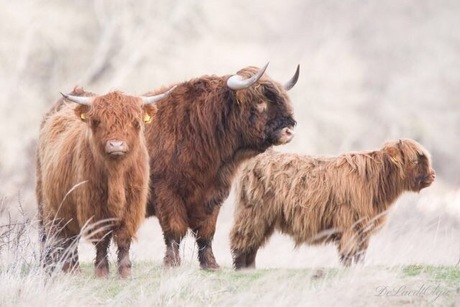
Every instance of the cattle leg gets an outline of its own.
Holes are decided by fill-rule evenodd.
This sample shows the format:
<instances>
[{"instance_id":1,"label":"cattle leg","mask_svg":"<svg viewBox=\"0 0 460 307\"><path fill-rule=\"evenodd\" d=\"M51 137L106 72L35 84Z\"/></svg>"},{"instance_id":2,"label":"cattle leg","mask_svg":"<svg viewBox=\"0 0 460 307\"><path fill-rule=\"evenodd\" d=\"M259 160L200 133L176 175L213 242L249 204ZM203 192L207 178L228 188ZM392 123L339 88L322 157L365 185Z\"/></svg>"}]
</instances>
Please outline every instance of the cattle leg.
<instances>
[{"instance_id":1,"label":"cattle leg","mask_svg":"<svg viewBox=\"0 0 460 307\"><path fill-rule=\"evenodd\" d=\"M338 248L340 256L340 259L343 265L347 267L351 266L353 258L356 254L358 250L357 245L358 247L358 238L356 232L350 229L346 229L342 234L342 236L339 243Z\"/></svg>"},{"instance_id":2,"label":"cattle leg","mask_svg":"<svg viewBox=\"0 0 460 307\"><path fill-rule=\"evenodd\" d=\"M63 257L62 255L63 264L62 271L67 272L76 273L80 271L79 265L78 252L78 248L79 236L75 236L66 240L65 241L63 245Z\"/></svg>"},{"instance_id":3,"label":"cattle leg","mask_svg":"<svg viewBox=\"0 0 460 307\"><path fill-rule=\"evenodd\" d=\"M250 269L254 269L256 264L255 261L258 250L258 246L257 248L252 248L243 252L241 251L232 251L233 259L233 265L235 269L235 270Z\"/></svg>"},{"instance_id":4,"label":"cattle leg","mask_svg":"<svg viewBox=\"0 0 460 307\"><path fill-rule=\"evenodd\" d=\"M109 272L109 266L107 254L108 254L108 248L110 243L111 237L111 233L105 235L102 239L95 243L96 250L95 269L95 274L97 278L107 277Z\"/></svg>"},{"instance_id":5,"label":"cattle leg","mask_svg":"<svg viewBox=\"0 0 460 307\"><path fill-rule=\"evenodd\" d=\"M232 250L233 264L234 269L237 270L245 269L246 268L246 264L247 252Z\"/></svg>"},{"instance_id":6,"label":"cattle leg","mask_svg":"<svg viewBox=\"0 0 460 307\"><path fill-rule=\"evenodd\" d=\"M164 241L166 245L166 250L163 262L165 267L172 267L179 266L181 262L179 251L179 247L182 239L187 234L188 228L187 212L186 211L182 200L173 193L166 193L167 197L163 198L159 197L157 204L167 204L168 208L161 208L164 210L158 210L158 218L163 231Z\"/></svg>"},{"instance_id":7,"label":"cattle leg","mask_svg":"<svg viewBox=\"0 0 460 307\"><path fill-rule=\"evenodd\" d=\"M57 221L40 221L39 230L39 236L41 248L41 252L40 259L43 267L49 271L53 271L60 262L61 262L63 253L63 243L65 239L62 237L61 228Z\"/></svg>"},{"instance_id":8,"label":"cattle leg","mask_svg":"<svg viewBox=\"0 0 460 307\"><path fill-rule=\"evenodd\" d=\"M213 253L212 246L212 238L210 239L202 239L198 238L196 240L198 247L198 258L200 263L200 267L203 269L208 270L214 270L219 269L219 266L216 261Z\"/></svg>"},{"instance_id":9,"label":"cattle leg","mask_svg":"<svg viewBox=\"0 0 460 307\"><path fill-rule=\"evenodd\" d=\"M43 193L42 188L41 169L41 165L38 153L36 155L36 181L35 192L37 200L38 210L38 219L39 223L38 226L38 230L40 249L41 251L40 254L42 266L44 263L43 258L44 254L46 239L47 239L46 232L44 225L43 204Z\"/></svg>"},{"instance_id":10,"label":"cattle leg","mask_svg":"<svg viewBox=\"0 0 460 307\"><path fill-rule=\"evenodd\" d=\"M237 217L230 234L230 241L233 258L233 265L236 270L255 268L255 260L259 248L267 242L274 232L275 228L275 224L273 220L264 221L261 218L259 223L256 219L252 219L249 215L253 212L249 210L241 211L239 216L243 216L248 213L248 216L240 219ZM246 219L251 221L251 223L243 223Z\"/></svg>"},{"instance_id":11,"label":"cattle leg","mask_svg":"<svg viewBox=\"0 0 460 307\"><path fill-rule=\"evenodd\" d=\"M194 233L196 237L196 242L198 246L198 259L200 263L200 268L207 270L215 270L220 268L216 261L213 253L212 246L212 242L214 234L215 234L217 217L221 206L215 206L211 214L207 216L207 218L200 226L193 229Z\"/></svg>"},{"instance_id":12,"label":"cattle leg","mask_svg":"<svg viewBox=\"0 0 460 307\"><path fill-rule=\"evenodd\" d=\"M40 249L40 262L43 268L50 264L50 248L48 242L47 244L48 240L46 233L46 229L45 229L43 220L40 208L39 209L39 223L38 230Z\"/></svg>"},{"instance_id":13,"label":"cattle leg","mask_svg":"<svg viewBox=\"0 0 460 307\"><path fill-rule=\"evenodd\" d=\"M254 241L253 247L247 252L246 257L246 265L245 267L249 269L254 269L256 266L255 260L259 248L267 242L274 232L275 228L275 225L273 221L272 224L265 224L266 228L264 232L263 231L263 236L258 239L260 240Z\"/></svg>"},{"instance_id":14,"label":"cattle leg","mask_svg":"<svg viewBox=\"0 0 460 307\"><path fill-rule=\"evenodd\" d=\"M363 234L360 239L358 251L355 254L353 259L355 264L360 264L360 265L364 264L365 259L365 255L369 244L370 236L366 234Z\"/></svg>"},{"instance_id":15,"label":"cattle leg","mask_svg":"<svg viewBox=\"0 0 460 307\"><path fill-rule=\"evenodd\" d=\"M120 236L116 236L116 242L118 249L117 253L118 255L118 269L119 275L123 278L127 278L131 276L131 271L132 265L129 254L130 246L131 242L131 238L125 238Z\"/></svg>"},{"instance_id":16,"label":"cattle leg","mask_svg":"<svg viewBox=\"0 0 460 307\"><path fill-rule=\"evenodd\" d=\"M166 234L165 232L164 236L164 240L166 245L166 252L163 261L165 267L173 267L180 266L181 262L179 251L180 243L183 236L175 236L171 234Z\"/></svg>"}]
</instances>

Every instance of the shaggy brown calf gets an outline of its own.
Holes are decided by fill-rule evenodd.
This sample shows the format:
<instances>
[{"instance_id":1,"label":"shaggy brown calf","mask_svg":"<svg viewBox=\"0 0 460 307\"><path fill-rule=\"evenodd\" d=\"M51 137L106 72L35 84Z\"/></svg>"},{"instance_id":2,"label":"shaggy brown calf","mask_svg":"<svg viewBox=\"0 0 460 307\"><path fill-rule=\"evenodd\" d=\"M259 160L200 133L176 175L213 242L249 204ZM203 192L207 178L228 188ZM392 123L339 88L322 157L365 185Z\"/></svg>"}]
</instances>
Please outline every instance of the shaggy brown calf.
<instances>
[{"instance_id":1,"label":"shaggy brown calf","mask_svg":"<svg viewBox=\"0 0 460 307\"><path fill-rule=\"evenodd\" d=\"M293 87L298 77L298 69L292 79L283 86L264 75L265 67L261 69L250 67L243 69L233 76L205 76L179 84L172 94L158 103L158 111L152 124L145 130L151 162L151 194L148 204L148 215L157 215L163 231L164 239L167 248L163 263L167 266L176 266L180 264L179 245L190 227L196 237L200 266L205 269L219 268L212 251L212 242L216 227L216 222L221 205L228 195L236 169L245 160L263 152L272 145L285 144L292 139L295 122L291 105L286 91Z\"/></svg>"},{"instance_id":2,"label":"shaggy brown calf","mask_svg":"<svg viewBox=\"0 0 460 307\"><path fill-rule=\"evenodd\" d=\"M38 203L40 226L40 237L44 265L56 265L58 261L63 261L63 271L79 270L77 246L82 228L90 223L95 223L101 226L106 221L105 227L93 228L90 234L97 251L95 263L97 276L102 277L108 275L108 247L112 236L118 248L118 271L123 278L131 274L129 252L131 241L145 216L149 177L149 161L144 135L144 121L150 122L156 111L156 106L152 104L164 95L145 98L128 96L118 92L113 92L103 96L83 97L90 94L77 87L71 95L64 95L66 99L77 103L66 103L62 98L45 117L41 126L38 144L36 172L36 195Z\"/></svg>"},{"instance_id":3,"label":"shaggy brown calf","mask_svg":"<svg viewBox=\"0 0 460 307\"><path fill-rule=\"evenodd\" d=\"M404 191L418 191L429 186L435 180L435 173L431 166L429 153L418 143L409 139L386 143L380 150L356 153L350 153L330 158L319 158L303 155L278 153L270 151L256 157L244 167L237 189L234 227L230 230L231 248L236 269L255 267L255 260L258 248L265 244L276 229L294 239L296 246L303 243L314 244L333 242L337 244L341 260L345 266L364 261L364 257L371 235L384 225L387 210Z\"/></svg>"}]
</instances>

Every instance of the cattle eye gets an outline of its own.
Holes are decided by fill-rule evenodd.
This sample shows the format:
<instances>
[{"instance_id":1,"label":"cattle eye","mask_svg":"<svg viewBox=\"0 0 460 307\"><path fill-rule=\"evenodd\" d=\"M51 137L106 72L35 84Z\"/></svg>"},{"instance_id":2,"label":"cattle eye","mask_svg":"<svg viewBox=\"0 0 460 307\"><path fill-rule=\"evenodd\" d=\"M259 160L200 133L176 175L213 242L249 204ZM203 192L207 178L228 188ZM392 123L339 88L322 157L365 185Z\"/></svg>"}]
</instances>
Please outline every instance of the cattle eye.
<instances>
[{"instance_id":1,"label":"cattle eye","mask_svg":"<svg viewBox=\"0 0 460 307\"><path fill-rule=\"evenodd\" d=\"M92 119L91 122L91 126L96 128L97 127L100 125L100 121L95 119Z\"/></svg>"},{"instance_id":2,"label":"cattle eye","mask_svg":"<svg viewBox=\"0 0 460 307\"><path fill-rule=\"evenodd\" d=\"M267 102L261 99L257 101L257 106L256 106L258 111L261 112L263 112L267 110Z\"/></svg>"},{"instance_id":3,"label":"cattle eye","mask_svg":"<svg viewBox=\"0 0 460 307\"><path fill-rule=\"evenodd\" d=\"M132 124L135 129L140 129L141 126L140 125L139 121L135 120Z\"/></svg>"}]
</instances>

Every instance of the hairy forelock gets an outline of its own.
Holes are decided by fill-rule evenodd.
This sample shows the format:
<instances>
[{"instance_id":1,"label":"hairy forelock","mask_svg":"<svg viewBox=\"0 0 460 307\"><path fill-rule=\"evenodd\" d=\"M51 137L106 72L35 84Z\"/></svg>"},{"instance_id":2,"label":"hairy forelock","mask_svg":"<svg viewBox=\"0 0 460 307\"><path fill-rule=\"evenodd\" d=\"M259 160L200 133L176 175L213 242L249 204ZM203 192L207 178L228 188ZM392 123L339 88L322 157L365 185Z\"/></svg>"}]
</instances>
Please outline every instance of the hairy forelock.
<instances>
[{"instance_id":1,"label":"hairy forelock","mask_svg":"<svg viewBox=\"0 0 460 307\"><path fill-rule=\"evenodd\" d=\"M103 96L96 97L88 114L88 117L94 117L101 121L111 126L124 126L136 119L142 118L142 102L138 97L128 96L121 93L122 92L115 91Z\"/></svg>"}]
</instances>

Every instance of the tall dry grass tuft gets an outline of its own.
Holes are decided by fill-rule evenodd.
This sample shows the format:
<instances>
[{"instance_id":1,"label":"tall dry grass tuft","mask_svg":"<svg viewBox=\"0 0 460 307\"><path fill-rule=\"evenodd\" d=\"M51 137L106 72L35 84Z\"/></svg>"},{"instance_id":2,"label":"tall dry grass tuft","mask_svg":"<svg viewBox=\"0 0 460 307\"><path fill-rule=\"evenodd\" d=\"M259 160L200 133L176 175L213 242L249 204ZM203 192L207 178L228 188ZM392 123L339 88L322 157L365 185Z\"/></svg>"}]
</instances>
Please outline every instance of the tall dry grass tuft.
<instances>
[{"instance_id":1,"label":"tall dry grass tuft","mask_svg":"<svg viewBox=\"0 0 460 307\"><path fill-rule=\"evenodd\" d=\"M52 267L44 269L43 256L40 251L39 232L38 220L30 217L21 209L23 205L19 202L18 207L22 215L13 217L4 202L0 202L0 209L3 219L0 225L0 285L1 306L23 306L32 305L36 306L55 305L78 306L85 305L92 305L99 300L94 294L100 284L96 282L88 287L82 289L83 285L95 279L88 269L88 274L64 274L61 270L66 260L78 247L78 239L66 248L58 250L56 260ZM94 222L88 221L82 229L78 237L92 242L95 234L104 231L111 227L112 219ZM59 236L48 236L43 245L45 249L56 245Z\"/></svg>"},{"instance_id":2,"label":"tall dry grass tuft","mask_svg":"<svg viewBox=\"0 0 460 307\"><path fill-rule=\"evenodd\" d=\"M21 202L18 205L20 216L13 218L10 211L5 205L4 198L0 202L0 216L2 216L5 221L0 224L0 264L2 267L2 272L5 268L8 270L20 268L31 265L36 262L38 255L35 248L35 243L30 238L30 233L36 231L36 222L24 213L23 206Z\"/></svg>"}]
</instances>

